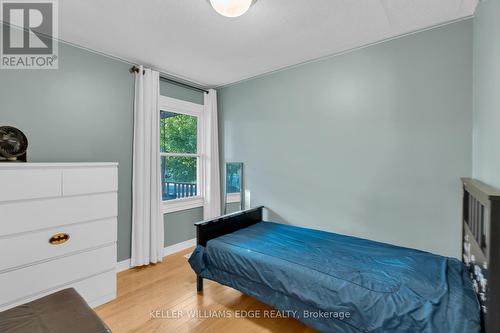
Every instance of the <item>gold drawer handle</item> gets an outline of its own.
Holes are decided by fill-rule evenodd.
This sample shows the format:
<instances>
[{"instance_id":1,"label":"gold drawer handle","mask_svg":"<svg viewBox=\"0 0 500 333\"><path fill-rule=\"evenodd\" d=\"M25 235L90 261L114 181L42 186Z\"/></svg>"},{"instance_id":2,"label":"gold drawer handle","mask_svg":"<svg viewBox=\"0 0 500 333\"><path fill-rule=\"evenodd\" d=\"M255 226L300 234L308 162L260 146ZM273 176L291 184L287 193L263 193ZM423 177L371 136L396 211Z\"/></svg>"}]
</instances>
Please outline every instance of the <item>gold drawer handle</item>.
<instances>
[{"instance_id":1,"label":"gold drawer handle","mask_svg":"<svg viewBox=\"0 0 500 333\"><path fill-rule=\"evenodd\" d=\"M70 238L69 234L65 233L59 233L54 235L49 239L49 243L53 245L59 245L64 243L68 241Z\"/></svg>"}]
</instances>

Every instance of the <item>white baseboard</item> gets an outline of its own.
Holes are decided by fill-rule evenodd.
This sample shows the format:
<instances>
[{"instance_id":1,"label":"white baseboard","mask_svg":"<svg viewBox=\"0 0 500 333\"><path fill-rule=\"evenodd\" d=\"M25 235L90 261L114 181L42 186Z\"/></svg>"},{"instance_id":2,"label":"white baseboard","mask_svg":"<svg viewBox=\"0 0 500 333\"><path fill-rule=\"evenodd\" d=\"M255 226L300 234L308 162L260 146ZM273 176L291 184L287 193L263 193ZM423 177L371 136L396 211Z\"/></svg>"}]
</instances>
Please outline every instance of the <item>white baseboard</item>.
<instances>
[{"instance_id":1,"label":"white baseboard","mask_svg":"<svg viewBox=\"0 0 500 333\"><path fill-rule=\"evenodd\" d=\"M194 246L196 245L196 239L191 239L186 241L169 246L165 247L163 251L163 253L164 257L184 250ZM121 272L130 269L130 259L126 259L117 263L116 270L116 272Z\"/></svg>"},{"instance_id":2,"label":"white baseboard","mask_svg":"<svg viewBox=\"0 0 500 333\"><path fill-rule=\"evenodd\" d=\"M164 248L164 256L167 256L184 250L194 246L196 245L196 240L195 238L180 243L169 246Z\"/></svg>"},{"instance_id":3,"label":"white baseboard","mask_svg":"<svg viewBox=\"0 0 500 333\"><path fill-rule=\"evenodd\" d=\"M130 267L130 259L126 259L126 260L121 261L117 263L116 268L116 272L118 273L129 269Z\"/></svg>"}]
</instances>

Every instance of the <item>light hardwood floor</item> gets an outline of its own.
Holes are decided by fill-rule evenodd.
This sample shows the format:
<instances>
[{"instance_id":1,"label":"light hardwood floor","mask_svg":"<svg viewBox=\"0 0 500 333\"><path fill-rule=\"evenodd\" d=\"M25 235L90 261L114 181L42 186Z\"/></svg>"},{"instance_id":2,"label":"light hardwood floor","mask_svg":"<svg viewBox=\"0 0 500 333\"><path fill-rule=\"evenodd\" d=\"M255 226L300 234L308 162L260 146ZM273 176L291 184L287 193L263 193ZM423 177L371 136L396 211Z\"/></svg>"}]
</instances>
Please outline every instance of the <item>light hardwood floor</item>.
<instances>
[{"instance_id":1,"label":"light hardwood floor","mask_svg":"<svg viewBox=\"0 0 500 333\"><path fill-rule=\"evenodd\" d=\"M204 294L197 294L195 284L195 276L184 256L193 250L189 249L166 257L163 263L144 268L132 269L118 274L118 297L113 301L101 306L96 309L99 316L107 323L114 333L141 332L155 333L174 332L204 332L225 333L269 332L278 333L315 333L313 329L307 327L295 319L285 318L272 319L263 317L264 312L273 310L258 301L237 291L214 282L205 280ZM234 318L239 314L243 314L243 311L255 311L260 314L261 318ZM201 310L201 314L213 318L198 318L192 314ZM214 318L213 314L227 318ZM230 315L225 311L230 311Z\"/></svg>"}]
</instances>

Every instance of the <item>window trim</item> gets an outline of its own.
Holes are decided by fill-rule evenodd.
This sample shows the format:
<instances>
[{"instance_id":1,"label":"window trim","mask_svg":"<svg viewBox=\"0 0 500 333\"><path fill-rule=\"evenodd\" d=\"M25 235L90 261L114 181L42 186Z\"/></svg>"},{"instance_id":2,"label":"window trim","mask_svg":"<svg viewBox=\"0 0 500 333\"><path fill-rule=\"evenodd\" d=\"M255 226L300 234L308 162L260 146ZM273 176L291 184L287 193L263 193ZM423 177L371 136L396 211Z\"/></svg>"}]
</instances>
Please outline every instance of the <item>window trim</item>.
<instances>
[{"instance_id":1,"label":"window trim","mask_svg":"<svg viewBox=\"0 0 500 333\"><path fill-rule=\"evenodd\" d=\"M237 192L239 193L227 193L226 196L226 203L237 203L241 202L241 193Z\"/></svg>"},{"instance_id":2,"label":"window trim","mask_svg":"<svg viewBox=\"0 0 500 333\"><path fill-rule=\"evenodd\" d=\"M194 208L203 207L205 202L204 195L205 188L204 184L205 166L205 149L204 134L205 122L203 111L205 106L198 104L176 99L170 97L159 95L158 116L160 116L160 111L165 111L197 117L197 154L181 153L164 153L160 151L160 157L165 156L186 156L197 157L198 164L197 171L197 183L198 195L193 197L177 199L166 201L162 201L162 208L163 214L186 210Z\"/></svg>"}]
</instances>

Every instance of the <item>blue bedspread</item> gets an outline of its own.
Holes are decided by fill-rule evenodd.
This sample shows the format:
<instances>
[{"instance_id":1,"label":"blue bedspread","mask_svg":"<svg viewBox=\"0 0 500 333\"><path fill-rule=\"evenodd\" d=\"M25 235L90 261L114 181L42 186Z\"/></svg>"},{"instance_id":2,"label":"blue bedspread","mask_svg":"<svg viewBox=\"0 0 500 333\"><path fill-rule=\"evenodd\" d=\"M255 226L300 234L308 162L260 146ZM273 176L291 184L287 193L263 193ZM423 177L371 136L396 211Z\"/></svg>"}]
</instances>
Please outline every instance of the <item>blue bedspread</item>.
<instances>
[{"instance_id":1,"label":"blue bedspread","mask_svg":"<svg viewBox=\"0 0 500 333\"><path fill-rule=\"evenodd\" d=\"M456 259L443 257L420 251L337 234L267 222L262 222L252 226L209 241L206 247L198 246L189 261L195 272L200 276L237 289L294 317L323 332L441 332L445 333L480 332L479 306L469 278L462 263Z\"/></svg>"}]
</instances>

